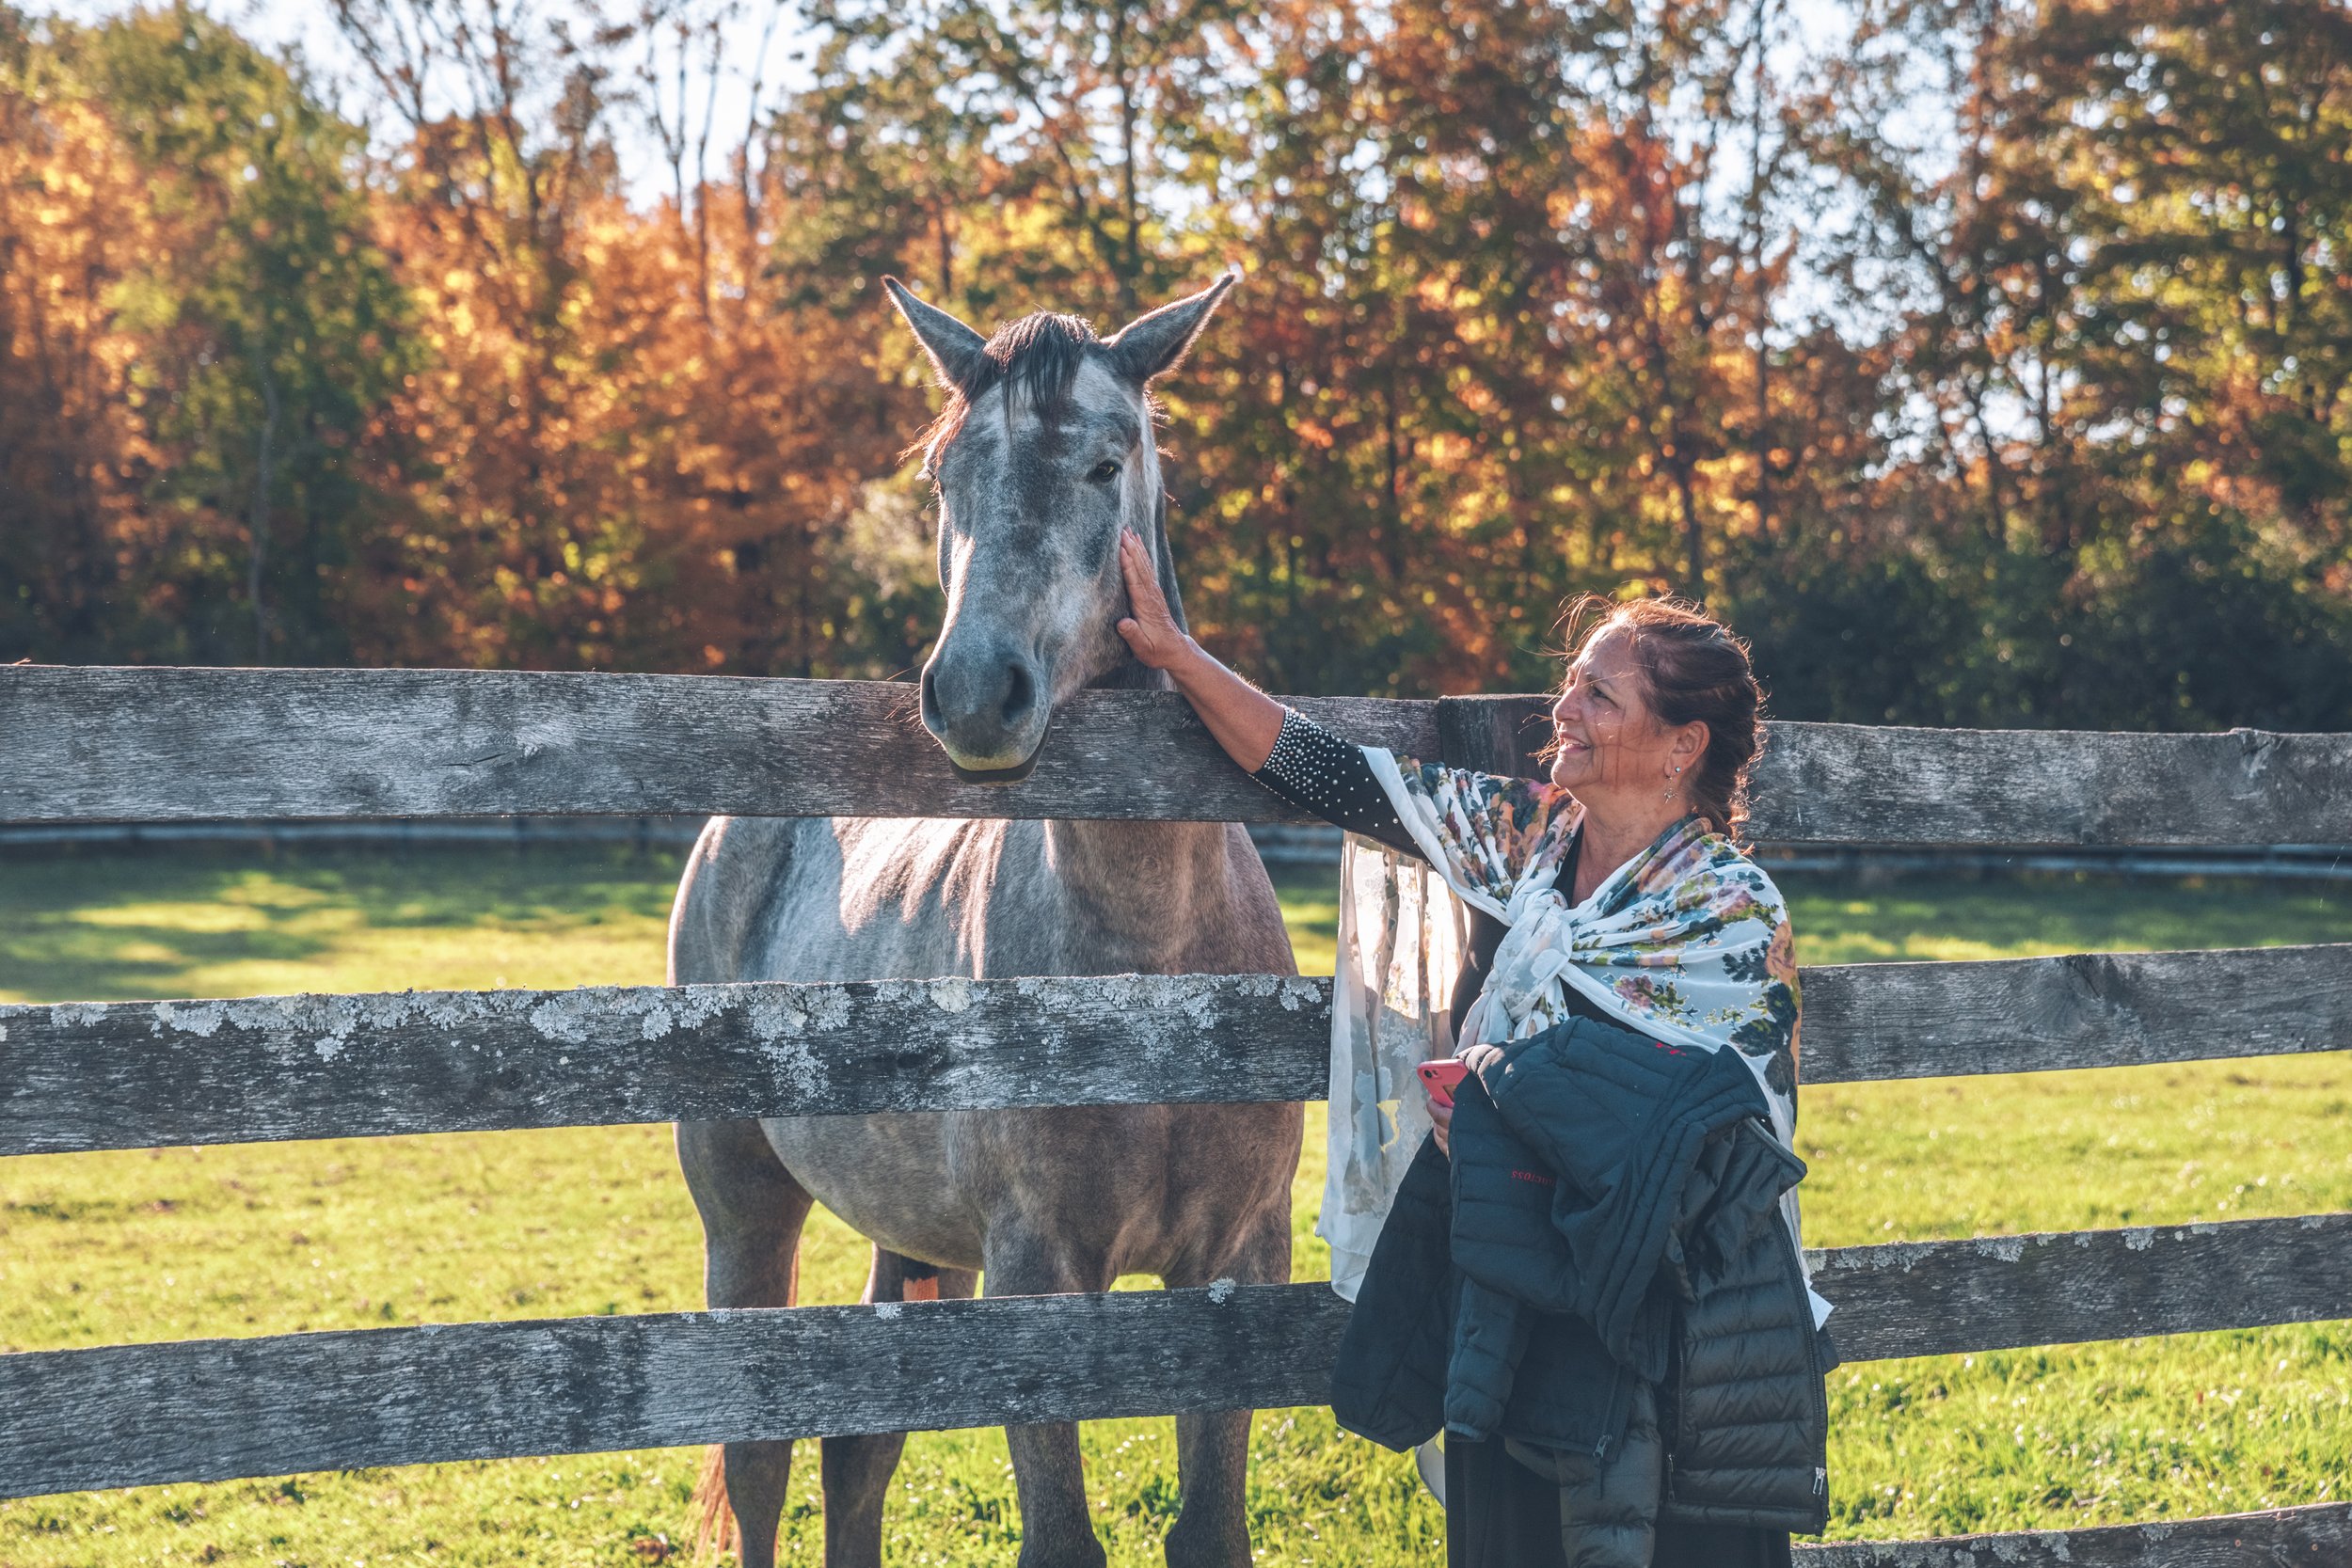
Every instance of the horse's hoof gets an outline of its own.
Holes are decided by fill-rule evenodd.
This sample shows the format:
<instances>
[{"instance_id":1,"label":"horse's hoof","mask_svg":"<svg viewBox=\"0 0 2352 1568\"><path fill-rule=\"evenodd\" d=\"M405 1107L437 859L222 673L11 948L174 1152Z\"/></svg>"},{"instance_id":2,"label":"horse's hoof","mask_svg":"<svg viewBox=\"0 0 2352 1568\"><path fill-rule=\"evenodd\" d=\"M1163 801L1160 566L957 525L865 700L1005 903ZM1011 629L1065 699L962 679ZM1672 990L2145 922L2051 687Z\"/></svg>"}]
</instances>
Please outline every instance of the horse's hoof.
<instances>
[{"instance_id":1,"label":"horse's hoof","mask_svg":"<svg viewBox=\"0 0 2352 1568\"><path fill-rule=\"evenodd\" d=\"M1249 1568L1254 1560L1247 1525L1236 1519L1230 1528L1220 1530L1196 1528L1188 1532L1181 1516L1165 1540L1165 1555L1168 1568Z\"/></svg>"}]
</instances>

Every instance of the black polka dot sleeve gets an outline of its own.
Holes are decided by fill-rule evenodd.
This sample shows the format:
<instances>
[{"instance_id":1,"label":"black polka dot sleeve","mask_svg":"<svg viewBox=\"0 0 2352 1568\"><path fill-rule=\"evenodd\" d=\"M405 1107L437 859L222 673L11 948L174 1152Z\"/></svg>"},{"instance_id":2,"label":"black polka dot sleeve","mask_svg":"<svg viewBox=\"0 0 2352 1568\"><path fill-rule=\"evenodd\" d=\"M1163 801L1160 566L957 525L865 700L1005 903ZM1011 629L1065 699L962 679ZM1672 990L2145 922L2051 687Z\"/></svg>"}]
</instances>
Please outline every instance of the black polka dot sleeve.
<instances>
[{"instance_id":1,"label":"black polka dot sleeve","mask_svg":"<svg viewBox=\"0 0 2352 1568\"><path fill-rule=\"evenodd\" d=\"M1369 837L1419 859L1422 857L1383 790L1361 749L1318 725L1294 710L1287 710L1276 744L1267 763L1251 776L1290 802L1346 831Z\"/></svg>"}]
</instances>

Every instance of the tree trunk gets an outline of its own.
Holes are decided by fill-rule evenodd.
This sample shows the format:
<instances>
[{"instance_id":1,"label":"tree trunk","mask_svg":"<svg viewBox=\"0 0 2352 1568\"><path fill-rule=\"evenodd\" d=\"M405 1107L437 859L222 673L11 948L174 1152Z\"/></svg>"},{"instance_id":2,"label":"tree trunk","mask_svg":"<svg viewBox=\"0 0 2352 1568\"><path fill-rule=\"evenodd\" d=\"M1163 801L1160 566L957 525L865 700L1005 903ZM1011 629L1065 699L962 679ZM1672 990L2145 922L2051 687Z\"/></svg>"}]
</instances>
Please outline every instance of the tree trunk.
<instances>
[{"instance_id":1,"label":"tree trunk","mask_svg":"<svg viewBox=\"0 0 2352 1568\"><path fill-rule=\"evenodd\" d=\"M265 414L258 438L257 469L248 521L249 551L247 579L248 596L254 626L256 665L265 665L269 662L267 613L263 591L265 563L270 541L269 521L274 473L276 435L280 415L280 402L272 367L256 356Z\"/></svg>"},{"instance_id":2,"label":"tree trunk","mask_svg":"<svg viewBox=\"0 0 2352 1568\"><path fill-rule=\"evenodd\" d=\"M1126 63L1126 39L1129 18L1128 8L1122 5L1116 13L1111 42L1111 65L1118 81L1122 157L1121 192L1124 224L1124 255L1118 280L1120 306L1124 318L1131 320L1140 311L1137 286L1140 269L1140 214L1136 164L1136 111L1133 81Z\"/></svg>"},{"instance_id":3,"label":"tree trunk","mask_svg":"<svg viewBox=\"0 0 2352 1568\"><path fill-rule=\"evenodd\" d=\"M1690 464L1678 448L1672 467L1681 513L1685 538L1687 587L1684 595L1692 602L1703 606L1707 599L1705 577L1705 549L1700 518L1696 506Z\"/></svg>"}]
</instances>

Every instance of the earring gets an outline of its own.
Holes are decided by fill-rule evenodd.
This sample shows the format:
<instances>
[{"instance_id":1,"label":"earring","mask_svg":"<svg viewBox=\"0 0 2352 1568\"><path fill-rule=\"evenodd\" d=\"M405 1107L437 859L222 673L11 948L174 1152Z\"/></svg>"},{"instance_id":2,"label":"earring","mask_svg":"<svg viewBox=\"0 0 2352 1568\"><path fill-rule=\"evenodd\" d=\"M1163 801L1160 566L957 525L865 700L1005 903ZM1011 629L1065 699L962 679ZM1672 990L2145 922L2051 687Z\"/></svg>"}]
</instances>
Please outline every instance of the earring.
<instances>
[{"instance_id":1,"label":"earring","mask_svg":"<svg viewBox=\"0 0 2352 1568\"><path fill-rule=\"evenodd\" d=\"M1671 800L1675 792L1675 783L1670 780L1669 784L1661 792L1661 800ZM1674 777L1677 781L1684 768L1678 764L1674 770Z\"/></svg>"}]
</instances>

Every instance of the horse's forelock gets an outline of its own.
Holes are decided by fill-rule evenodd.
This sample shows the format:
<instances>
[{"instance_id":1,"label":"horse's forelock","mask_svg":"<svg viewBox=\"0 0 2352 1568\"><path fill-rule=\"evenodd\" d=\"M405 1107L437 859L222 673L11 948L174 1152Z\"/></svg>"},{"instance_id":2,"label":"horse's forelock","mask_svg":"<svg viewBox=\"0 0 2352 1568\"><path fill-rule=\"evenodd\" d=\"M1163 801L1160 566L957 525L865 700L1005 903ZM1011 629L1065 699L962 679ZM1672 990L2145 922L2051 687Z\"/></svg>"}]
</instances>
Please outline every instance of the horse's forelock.
<instances>
[{"instance_id":1,"label":"horse's forelock","mask_svg":"<svg viewBox=\"0 0 2352 1568\"><path fill-rule=\"evenodd\" d=\"M1100 341L1091 325L1080 317L1050 312L1037 312L1001 327L987 342L982 353L995 373L972 391L975 398L990 385L1003 384L1009 393L1048 420L1066 407L1073 383L1089 349Z\"/></svg>"},{"instance_id":2,"label":"horse's forelock","mask_svg":"<svg viewBox=\"0 0 2352 1568\"><path fill-rule=\"evenodd\" d=\"M909 455L919 451L934 465L942 449L959 433L973 404L997 386L1050 423L1067 409L1074 381L1089 351L1102 342L1089 322L1074 315L1039 311L1001 326L984 344L980 369L967 387L950 388L950 403L907 449Z\"/></svg>"}]
</instances>

